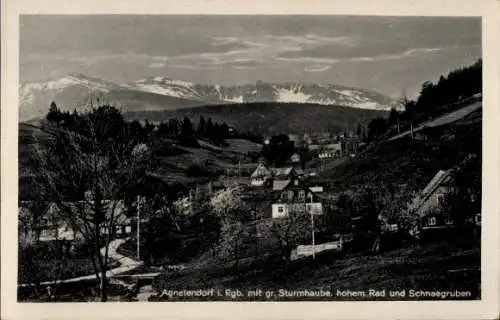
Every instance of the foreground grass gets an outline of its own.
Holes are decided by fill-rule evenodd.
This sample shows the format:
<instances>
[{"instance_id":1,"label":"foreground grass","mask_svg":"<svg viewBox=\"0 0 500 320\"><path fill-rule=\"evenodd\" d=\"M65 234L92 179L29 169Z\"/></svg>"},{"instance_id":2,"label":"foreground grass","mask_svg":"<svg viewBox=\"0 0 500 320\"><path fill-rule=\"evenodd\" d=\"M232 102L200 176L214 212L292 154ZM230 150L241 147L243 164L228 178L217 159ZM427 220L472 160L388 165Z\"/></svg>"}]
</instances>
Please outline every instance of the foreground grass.
<instances>
[{"instance_id":1,"label":"foreground grass","mask_svg":"<svg viewBox=\"0 0 500 320\"><path fill-rule=\"evenodd\" d=\"M230 264L222 266L215 266L173 274L164 273L155 280L153 286L158 293L168 290L187 290L212 289L219 293L205 297L169 297L165 295L159 300L324 300L416 300L437 298L417 298L409 296L409 290L448 291L467 291L471 295L464 299L480 299L480 253L478 247L463 249L444 243L424 247L418 246L397 250L374 256L348 256L344 257L322 256L314 260L304 260L285 266L277 260L269 259L243 261L237 266ZM331 292L333 296L320 298L280 296L276 294L280 289L293 290L307 289L312 290L326 290ZM367 296L341 296L336 290L368 293L369 289L381 291L385 290L385 297ZM252 297L247 296L248 290L274 291L273 297L264 296ZM404 291L406 296L390 297L389 291ZM226 289L238 290L243 294L239 297L226 293Z\"/></svg>"}]
</instances>

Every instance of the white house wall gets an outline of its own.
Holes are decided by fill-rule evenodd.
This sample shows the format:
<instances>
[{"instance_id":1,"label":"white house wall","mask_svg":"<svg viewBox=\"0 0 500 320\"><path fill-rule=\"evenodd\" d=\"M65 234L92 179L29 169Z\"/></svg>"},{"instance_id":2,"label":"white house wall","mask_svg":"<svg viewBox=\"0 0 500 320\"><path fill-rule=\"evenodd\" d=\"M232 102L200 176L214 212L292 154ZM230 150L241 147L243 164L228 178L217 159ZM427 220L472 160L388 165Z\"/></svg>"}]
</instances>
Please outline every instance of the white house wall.
<instances>
[{"instance_id":1,"label":"white house wall","mask_svg":"<svg viewBox=\"0 0 500 320\"><path fill-rule=\"evenodd\" d=\"M287 217L290 212L302 212L306 209L306 214L323 215L323 210L322 203L319 202L315 203L306 203L305 208L303 203L290 203L272 204L272 218L280 218ZM282 209L280 213L280 208Z\"/></svg>"}]
</instances>

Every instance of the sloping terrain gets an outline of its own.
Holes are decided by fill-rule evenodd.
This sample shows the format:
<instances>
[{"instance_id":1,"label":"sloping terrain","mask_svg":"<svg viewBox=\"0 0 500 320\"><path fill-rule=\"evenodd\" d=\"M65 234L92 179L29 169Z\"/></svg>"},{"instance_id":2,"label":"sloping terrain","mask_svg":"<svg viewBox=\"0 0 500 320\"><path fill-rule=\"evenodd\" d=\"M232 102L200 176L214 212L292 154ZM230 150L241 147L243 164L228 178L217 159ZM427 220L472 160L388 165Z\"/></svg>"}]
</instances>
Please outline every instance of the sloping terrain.
<instances>
[{"instance_id":1,"label":"sloping terrain","mask_svg":"<svg viewBox=\"0 0 500 320\"><path fill-rule=\"evenodd\" d=\"M251 160L245 155L250 151L260 150L260 145L241 139L228 139L228 147L218 147L206 141L200 141L200 147L188 147L180 145L176 140L164 139L160 141L156 140L152 145L158 156L158 163L149 169L150 178L157 179L171 185L175 185L187 187L196 183L204 183L211 180L215 180L219 174L226 173L226 168L238 168L238 160L243 165ZM38 171L37 158L37 152L50 137L50 133L36 126L25 123L19 123L19 196L20 200L30 200L34 194L35 183L33 179Z\"/></svg>"},{"instance_id":2,"label":"sloping terrain","mask_svg":"<svg viewBox=\"0 0 500 320\"><path fill-rule=\"evenodd\" d=\"M424 128L420 131L418 138L412 141L409 135L397 140L380 142L356 157L343 162L333 168L322 173L313 179L316 183L323 184L328 192L342 192L355 194L366 187L372 187L385 192L393 196L389 210L400 210L412 196L412 192L421 190L439 170L447 170L458 164L471 154L477 157L475 161L480 164L482 152L482 110L480 108L453 122L441 126Z\"/></svg>"},{"instance_id":3,"label":"sloping terrain","mask_svg":"<svg viewBox=\"0 0 500 320\"><path fill-rule=\"evenodd\" d=\"M444 243L440 243L427 247L412 247L395 250L376 256L348 256L340 259L331 255L318 256L316 260L305 260L286 266L277 261L268 260L267 257L240 263L236 269L232 263L208 266L200 269L188 269L182 272L170 274L166 273L161 275L154 280L153 287L158 294L164 290L213 288L222 292L221 296L215 295L204 299L209 300L248 300L252 301L319 300L440 300L440 297L412 297L410 291L451 291L458 290L470 295L457 299L474 300L480 298L480 254L478 249L460 248ZM294 291L306 289L330 291L333 297L313 298L280 296L280 289ZM250 297L245 292L257 289L273 291L273 295L269 297L264 296ZM239 289L243 294L239 297L232 297L225 294L225 289ZM164 297L159 300L196 300L201 298L179 297ZM384 296L369 296L369 289L381 291L385 289ZM390 290L395 291L405 291L405 295L392 297L388 294ZM337 291L356 293L356 296L344 296Z\"/></svg>"}]
</instances>

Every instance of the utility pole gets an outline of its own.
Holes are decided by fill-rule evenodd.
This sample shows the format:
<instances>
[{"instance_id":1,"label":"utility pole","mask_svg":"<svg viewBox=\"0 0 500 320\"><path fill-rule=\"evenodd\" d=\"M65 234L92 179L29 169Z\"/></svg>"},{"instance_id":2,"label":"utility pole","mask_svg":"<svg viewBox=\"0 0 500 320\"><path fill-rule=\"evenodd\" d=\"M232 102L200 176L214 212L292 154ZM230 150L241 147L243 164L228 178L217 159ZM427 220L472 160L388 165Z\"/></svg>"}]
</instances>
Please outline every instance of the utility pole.
<instances>
[{"instance_id":1,"label":"utility pole","mask_svg":"<svg viewBox=\"0 0 500 320\"><path fill-rule=\"evenodd\" d=\"M313 261L315 258L315 233L314 229L315 227L314 223L313 206L312 207L313 201L313 195L311 192L310 197L310 205L311 223L312 241L312 246L313 252L312 257L313 255Z\"/></svg>"},{"instance_id":2,"label":"utility pole","mask_svg":"<svg viewBox=\"0 0 500 320\"><path fill-rule=\"evenodd\" d=\"M241 163L239 155L238 158L238 183L241 183Z\"/></svg>"},{"instance_id":3,"label":"utility pole","mask_svg":"<svg viewBox=\"0 0 500 320\"><path fill-rule=\"evenodd\" d=\"M414 139L413 126L413 122L414 121L410 120L410 127L411 137L413 141Z\"/></svg>"},{"instance_id":4,"label":"utility pole","mask_svg":"<svg viewBox=\"0 0 500 320\"><path fill-rule=\"evenodd\" d=\"M136 247L137 255L137 260L140 261L140 196L137 196L137 238L137 249Z\"/></svg>"}]
</instances>

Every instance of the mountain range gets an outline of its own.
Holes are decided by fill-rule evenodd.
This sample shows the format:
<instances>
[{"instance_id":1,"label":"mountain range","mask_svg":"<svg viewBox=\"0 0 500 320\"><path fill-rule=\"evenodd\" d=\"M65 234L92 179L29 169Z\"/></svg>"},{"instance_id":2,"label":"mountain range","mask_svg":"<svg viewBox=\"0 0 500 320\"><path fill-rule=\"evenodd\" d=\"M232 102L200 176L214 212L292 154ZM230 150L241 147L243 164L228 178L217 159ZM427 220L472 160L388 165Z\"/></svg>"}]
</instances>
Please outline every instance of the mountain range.
<instances>
[{"instance_id":1,"label":"mountain range","mask_svg":"<svg viewBox=\"0 0 500 320\"><path fill-rule=\"evenodd\" d=\"M150 77L141 79L132 83L120 84L80 74L71 74L57 79L45 81L24 83L20 88L20 110L19 115L21 122L42 117L47 113L50 102L55 101L59 108L66 111L79 110L86 108L92 103L106 102L120 108L122 112L171 110L197 106L262 102L301 103L334 106L340 106L372 110L387 111L394 107L399 108L398 104L390 98L378 93L367 90L330 84L308 84L286 83L276 84L260 81L255 84L235 85L200 84L163 77Z\"/></svg>"}]
</instances>

